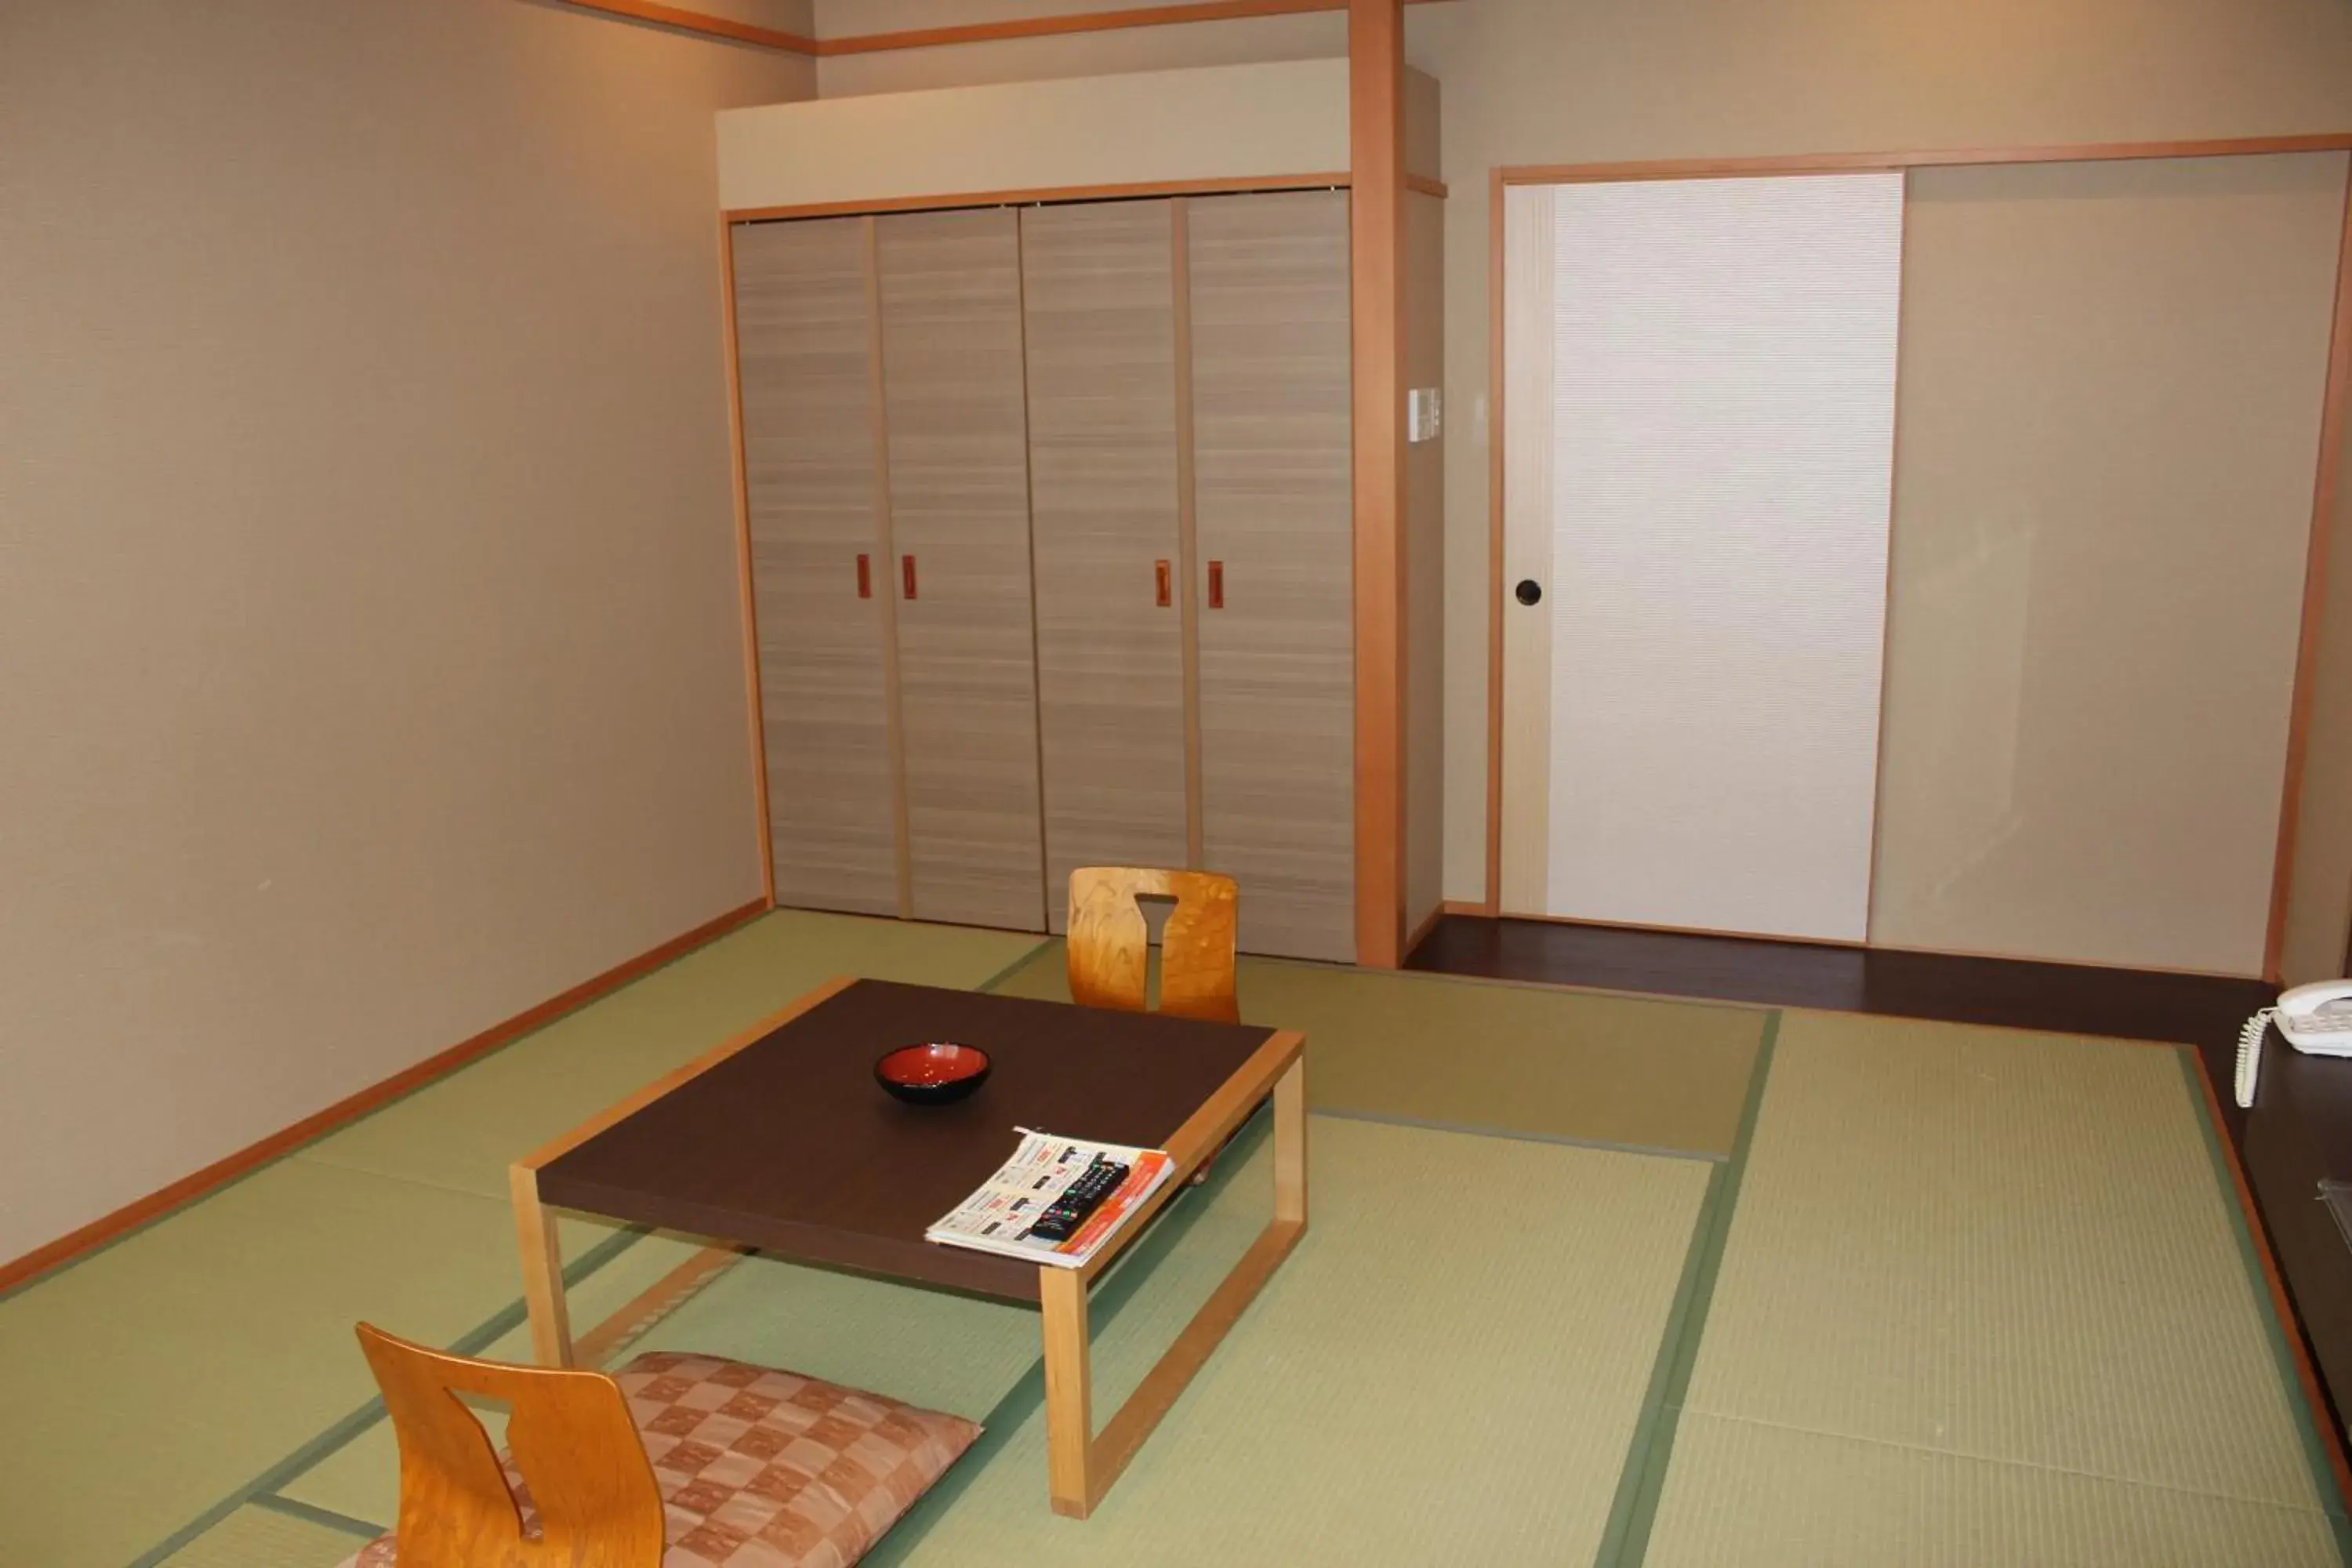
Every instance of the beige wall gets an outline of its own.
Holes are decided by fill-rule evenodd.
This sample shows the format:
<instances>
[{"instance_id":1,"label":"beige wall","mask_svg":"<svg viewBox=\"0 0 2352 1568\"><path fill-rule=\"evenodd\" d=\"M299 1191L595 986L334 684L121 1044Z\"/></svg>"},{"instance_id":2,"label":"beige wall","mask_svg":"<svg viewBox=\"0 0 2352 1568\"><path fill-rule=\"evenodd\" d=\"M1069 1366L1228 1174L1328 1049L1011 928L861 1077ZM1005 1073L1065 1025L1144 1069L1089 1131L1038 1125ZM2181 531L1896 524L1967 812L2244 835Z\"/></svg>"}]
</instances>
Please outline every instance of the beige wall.
<instances>
[{"instance_id":1,"label":"beige wall","mask_svg":"<svg viewBox=\"0 0 2352 1568\"><path fill-rule=\"evenodd\" d=\"M808 91L808 64L520 0L35 0L0 16L0 1259L20 1254L758 895L719 335L713 108Z\"/></svg>"}]
</instances>

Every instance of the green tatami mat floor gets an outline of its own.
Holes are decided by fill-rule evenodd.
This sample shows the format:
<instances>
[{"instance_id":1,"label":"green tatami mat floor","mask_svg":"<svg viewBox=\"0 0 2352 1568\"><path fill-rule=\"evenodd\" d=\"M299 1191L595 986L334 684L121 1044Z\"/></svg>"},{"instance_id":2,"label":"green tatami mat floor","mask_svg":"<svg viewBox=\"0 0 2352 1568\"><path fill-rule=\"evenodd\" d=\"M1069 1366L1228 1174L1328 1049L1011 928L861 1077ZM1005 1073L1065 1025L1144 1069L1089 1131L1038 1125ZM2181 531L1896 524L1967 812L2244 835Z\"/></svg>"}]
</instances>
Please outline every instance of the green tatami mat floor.
<instances>
[{"instance_id":1,"label":"green tatami mat floor","mask_svg":"<svg viewBox=\"0 0 2352 1568\"><path fill-rule=\"evenodd\" d=\"M696 1348L871 1387L987 1422L989 1434L923 1512L909 1519L871 1562L1318 1563L1589 1560L1602 1531L1711 1167L1695 1162L1337 1119L1315 1119L1311 1232L1090 1521L1076 1527L1046 1509L1036 1321L1030 1310L753 1258L739 1265L615 1359L654 1348ZM1261 1114L1197 1192L1190 1192L1095 1291L1094 1381L1098 1418L1116 1407L1264 1226L1271 1191L1270 1147ZM385 1519L395 1505L393 1448L381 1426L280 1494L345 1515ZM1431 1488L1470 1502L1474 1525L1423 1506ZM1560 1216L1531 1239L1519 1204ZM1498 1427L1520 1435L1502 1452L1489 1439ZM1508 1205L1484 1201L1498 1188L1517 1194Z\"/></svg>"},{"instance_id":2,"label":"green tatami mat floor","mask_svg":"<svg viewBox=\"0 0 2352 1568\"><path fill-rule=\"evenodd\" d=\"M2343 1521L2179 1052L2165 1047L1246 961L1244 1016L1308 1031L1312 1227L1090 1521L1062 1521L1046 1505L1034 1312L750 1258L619 1352L688 1345L808 1371L983 1419L984 1439L875 1553L877 1563L1652 1564L2315 1564L2336 1563ZM0 1568L333 1568L396 1509L395 1453L350 1329L357 1319L470 1353L527 1355L504 1180L509 1160L836 973L1054 994L1060 950L1018 935L791 912L768 917L0 1303ZM1096 1289L1096 1411L1104 1419L1264 1222L1268 1185L1263 1118ZM700 1244L574 1221L564 1227L575 1326L594 1324L658 1280Z\"/></svg>"},{"instance_id":3,"label":"green tatami mat floor","mask_svg":"<svg viewBox=\"0 0 2352 1568\"><path fill-rule=\"evenodd\" d=\"M1651 1564L2109 1563L2269 1567L2336 1563L2340 1508L2206 1132L2190 1058L2168 1047L1792 1011L1782 1018L1737 1204L1687 1382L1646 1561Z\"/></svg>"},{"instance_id":4,"label":"green tatami mat floor","mask_svg":"<svg viewBox=\"0 0 2352 1568\"><path fill-rule=\"evenodd\" d=\"M1248 1022L1302 1030L1309 1040L1308 1099L1315 1110L1472 1127L1483 1131L1719 1157L1730 1151L1767 1011L1708 1003L1643 999L1410 973L1370 972L1302 962L1244 958L1237 983L1244 1016ZM1066 960L1056 941L993 987L1003 993L1067 1001Z\"/></svg>"}]
</instances>

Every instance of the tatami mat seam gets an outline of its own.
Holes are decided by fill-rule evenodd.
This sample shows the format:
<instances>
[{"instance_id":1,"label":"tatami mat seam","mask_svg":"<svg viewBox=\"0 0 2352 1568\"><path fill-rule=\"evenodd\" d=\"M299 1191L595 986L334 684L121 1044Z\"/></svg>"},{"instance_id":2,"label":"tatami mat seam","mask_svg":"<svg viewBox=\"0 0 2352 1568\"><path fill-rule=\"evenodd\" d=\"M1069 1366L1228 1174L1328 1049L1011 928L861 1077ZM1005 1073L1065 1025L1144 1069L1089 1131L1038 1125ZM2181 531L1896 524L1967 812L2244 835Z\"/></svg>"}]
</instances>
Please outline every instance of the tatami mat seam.
<instances>
[{"instance_id":1,"label":"tatami mat seam","mask_svg":"<svg viewBox=\"0 0 2352 1568\"><path fill-rule=\"evenodd\" d=\"M1773 1421L1713 1409L1686 1410L1705 1419L1754 1428L1860 1444L1883 1449L2143 1489L2173 1495L2266 1509L2282 1513L2334 1518L2327 1509L2231 1492L2182 1485L2029 1459L2017 1458L1953 1447L1906 1442L1781 1421Z\"/></svg>"},{"instance_id":2,"label":"tatami mat seam","mask_svg":"<svg viewBox=\"0 0 2352 1568\"><path fill-rule=\"evenodd\" d=\"M1760 1114L1782 1014L1775 1009L1766 1017L1731 1152L1711 1173L1687 1250L1684 1274L1670 1311L1595 1562L1595 1568L1636 1568L1644 1559L1691 1375L1726 1247L1748 1153Z\"/></svg>"},{"instance_id":3,"label":"tatami mat seam","mask_svg":"<svg viewBox=\"0 0 2352 1568\"><path fill-rule=\"evenodd\" d=\"M1307 1030L1312 1045L1323 1027L1364 1024L1372 1031L1362 1050L1344 1042L1330 1071L1309 1070L1315 1109L1402 1126L1457 1128L1490 1136L1560 1140L1573 1146L1716 1161L1727 1155L1757 1041L1772 1010L1658 996L1633 996L1418 972L1388 972L1246 954L1240 977L1251 1020ZM1450 1077L1387 1021L1393 1016L1442 1033L1454 1018L1496 1018L1494 1039L1464 1044L1486 1066ZM1066 1001L1058 939L997 984L1000 993ZM1658 1064L1630 1043L1646 1035L1666 1036L1677 1059L1703 1077L1684 1093L1663 1092Z\"/></svg>"},{"instance_id":4,"label":"tatami mat seam","mask_svg":"<svg viewBox=\"0 0 2352 1568\"><path fill-rule=\"evenodd\" d=\"M372 1541L385 1531L383 1527L274 1492L256 1494L250 1500L252 1505Z\"/></svg>"},{"instance_id":5,"label":"tatami mat seam","mask_svg":"<svg viewBox=\"0 0 2352 1568\"><path fill-rule=\"evenodd\" d=\"M348 1173L497 1204L503 1209L507 1206L507 1198L453 1183L436 1180L412 1173L389 1172L370 1164L351 1162L306 1148L289 1157L305 1163L324 1166Z\"/></svg>"},{"instance_id":6,"label":"tatami mat seam","mask_svg":"<svg viewBox=\"0 0 2352 1568\"><path fill-rule=\"evenodd\" d=\"M1250 961L1275 966L1348 973L1396 980L1429 981L1483 987L1607 996L1622 999L1742 1013L1761 1016L1782 1010L1767 1004L1676 994L1420 969L1366 969L1346 964L1263 955L1248 954Z\"/></svg>"},{"instance_id":7,"label":"tatami mat seam","mask_svg":"<svg viewBox=\"0 0 2352 1568\"><path fill-rule=\"evenodd\" d=\"M1425 1130L1589 1149L1602 1152L1720 1163L1728 1156L1707 1152L1495 1127L1483 1124L1430 1119L1329 1106L1317 1106L1312 1115Z\"/></svg>"},{"instance_id":8,"label":"tatami mat seam","mask_svg":"<svg viewBox=\"0 0 2352 1568\"><path fill-rule=\"evenodd\" d=\"M1760 1017L1782 1010L1769 1004L1669 993L1410 968L1375 969L1345 963L1244 952L1237 956L1249 963L1360 977L1401 981L1424 981L1476 987L1609 997L1616 999L1745 1014ZM1029 964L1048 949L1061 945L1067 939L1049 936L1033 952L976 989L989 990Z\"/></svg>"},{"instance_id":9,"label":"tatami mat seam","mask_svg":"<svg viewBox=\"0 0 2352 1568\"><path fill-rule=\"evenodd\" d=\"M992 992L1003 982L1028 966L1060 940L1047 935L1017 958L973 987L975 991L985 993Z\"/></svg>"}]
</instances>

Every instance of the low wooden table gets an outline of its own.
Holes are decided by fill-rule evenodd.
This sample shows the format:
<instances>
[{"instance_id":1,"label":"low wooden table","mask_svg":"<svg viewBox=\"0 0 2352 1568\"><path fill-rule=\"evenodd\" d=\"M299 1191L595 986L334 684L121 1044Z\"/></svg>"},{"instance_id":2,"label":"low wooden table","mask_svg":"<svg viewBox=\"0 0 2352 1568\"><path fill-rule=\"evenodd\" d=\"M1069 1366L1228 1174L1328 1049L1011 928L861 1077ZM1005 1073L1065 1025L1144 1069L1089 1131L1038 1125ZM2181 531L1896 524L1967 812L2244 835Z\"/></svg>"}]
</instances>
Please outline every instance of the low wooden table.
<instances>
[{"instance_id":1,"label":"low wooden table","mask_svg":"<svg viewBox=\"0 0 2352 1568\"><path fill-rule=\"evenodd\" d=\"M707 1236L782 1258L1041 1306L1051 1500L1056 1512L1086 1518L1307 1227L1303 1037L1290 1033L875 981L836 980L549 1143L510 1168L533 1346L542 1363L569 1366L574 1359L551 1206ZM1274 1218L1097 1436L1090 1415L1088 1286L1204 1160L1270 1093L1274 1101ZM1013 1150L1021 1125L1067 1136L1168 1150L1176 1168L1145 1209L1084 1268L1064 1269L925 1241L922 1232L989 1176ZM971 1098L949 1107L909 1107L888 1097L873 1079L873 1063L892 1047L937 1039L978 1046L992 1057L992 1077Z\"/></svg>"}]
</instances>

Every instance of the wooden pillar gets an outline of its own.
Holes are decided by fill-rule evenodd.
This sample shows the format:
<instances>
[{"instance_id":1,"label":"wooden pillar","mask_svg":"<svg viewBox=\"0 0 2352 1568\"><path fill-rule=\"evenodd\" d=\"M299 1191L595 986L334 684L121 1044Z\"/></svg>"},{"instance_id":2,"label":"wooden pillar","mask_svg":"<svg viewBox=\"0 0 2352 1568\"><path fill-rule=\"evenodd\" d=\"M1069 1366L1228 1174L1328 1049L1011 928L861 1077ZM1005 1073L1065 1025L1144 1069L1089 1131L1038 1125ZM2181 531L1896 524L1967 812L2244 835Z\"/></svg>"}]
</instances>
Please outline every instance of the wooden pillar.
<instances>
[{"instance_id":1,"label":"wooden pillar","mask_svg":"<svg viewBox=\"0 0 2352 1568\"><path fill-rule=\"evenodd\" d=\"M1402 958L1402 744L1404 579L1402 530L1404 492L1402 45L1402 0L1349 0L1350 86L1355 690L1355 823L1358 963L1370 967L1395 968Z\"/></svg>"}]
</instances>

